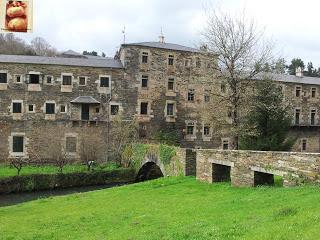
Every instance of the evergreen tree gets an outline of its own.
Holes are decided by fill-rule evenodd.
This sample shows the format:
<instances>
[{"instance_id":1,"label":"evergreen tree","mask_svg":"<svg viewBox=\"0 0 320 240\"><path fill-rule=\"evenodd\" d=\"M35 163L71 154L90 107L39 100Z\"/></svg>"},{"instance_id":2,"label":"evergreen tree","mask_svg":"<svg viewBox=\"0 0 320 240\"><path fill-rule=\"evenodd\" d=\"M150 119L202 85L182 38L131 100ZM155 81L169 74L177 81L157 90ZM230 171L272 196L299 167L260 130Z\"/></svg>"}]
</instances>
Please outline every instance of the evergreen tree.
<instances>
[{"instance_id":1,"label":"evergreen tree","mask_svg":"<svg viewBox=\"0 0 320 240\"><path fill-rule=\"evenodd\" d=\"M288 114L289 106L284 104L282 90L274 82L267 80L263 80L257 84L256 92L252 100L252 107L246 119L246 123L240 138L240 149L271 151L289 151L296 139L286 138L290 127L291 119Z\"/></svg>"},{"instance_id":2,"label":"evergreen tree","mask_svg":"<svg viewBox=\"0 0 320 240\"><path fill-rule=\"evenodd\" d=\"M301 67L302 70L304 70L305 66L303 61L299 58L293 58L290 65L288 67L290 75L295 75L296 73L296 68Z\"/></svg>"},{"instance_id":3,"label":"evergreen tree","mask_svg":"<svg viewBox=\"0 0 320 240\"><path fill-rule=\"evenodd\" d=\"M309 76L313 76L313 71L314 73L313 68L314 70L312 62L308 62L307 65L307 74L305 75Z\"/></svg>"}]
</instances>

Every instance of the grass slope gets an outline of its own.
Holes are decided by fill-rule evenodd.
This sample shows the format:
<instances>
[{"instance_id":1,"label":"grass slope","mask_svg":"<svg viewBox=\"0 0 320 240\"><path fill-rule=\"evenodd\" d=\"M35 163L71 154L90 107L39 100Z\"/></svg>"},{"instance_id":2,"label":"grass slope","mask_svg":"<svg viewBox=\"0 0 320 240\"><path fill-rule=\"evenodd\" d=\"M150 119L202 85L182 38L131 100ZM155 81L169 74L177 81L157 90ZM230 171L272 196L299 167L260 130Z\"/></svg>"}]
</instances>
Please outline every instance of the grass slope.
<instances>
[{"instance_id":1,"label":"grass slope","mask_svg":"<svg viewBox=\"0 0 320 240\"><path fill-rule=\"evenodd\" d=\"M167 178L110 189L39 200L9 207L0 208L0 239L109 239L144 239L253 239L320 239L320 192L318 187L276 188L269 187L249 188L233 188L226 184L208 184L199 182L189 177L180 177L178 178Z\"/></svg>"}]
</instances>

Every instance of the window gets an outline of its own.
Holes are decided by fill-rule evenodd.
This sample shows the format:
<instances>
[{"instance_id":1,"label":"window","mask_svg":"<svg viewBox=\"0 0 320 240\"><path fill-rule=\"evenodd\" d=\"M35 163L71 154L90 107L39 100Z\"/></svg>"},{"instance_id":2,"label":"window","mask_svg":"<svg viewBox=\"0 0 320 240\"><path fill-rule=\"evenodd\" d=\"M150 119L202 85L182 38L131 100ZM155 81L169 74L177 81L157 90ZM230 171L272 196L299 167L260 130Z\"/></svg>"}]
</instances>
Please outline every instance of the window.
<instances>
[{"instance_id":1,"label":"window","mask_svg":"<svg viewBox=\"0 0 320 240\"><path fill-rule=\"evenodd\" d=\"M296 87L296 94L295 92L296 97L300 97L301 95L301 87Z\"/></svg>"},{"instance_id":2,"label":"window","mask_svg":"<svg viewBox=\"0 0 320 240\"><path fill-rule=\"evenodd\" d=\"M69 153L76 153L77 151L77 138L75 137L70 136L66 137L66 152Z\"/></svg>"},{"instance_id":3,"label":"window","mask_svg":"<svg viewBox=\"0 0 320 240\"><path fill-rule=\"evenodd\" d=\"M148 76L146 75L142 75L141 82L141 87L143 88L147 88L148 86Z\"/></svg>"},{"instance_id":4,"label":"window","mask_svg":"<svg viewBox=\"0 0 320 240\"><path fill-rule=\"evenodd\" d=\"M66 111L66 106L64 105L60 105L60 113L65 113Z\"/></svg>"},{"instance_id":5,"label":"window","mask_svg":"<svg viewBox=\"0 0 320 240\"><path fill-rule=\"evenodd\" d=\"M119 105L111 105L111 115L118 115L119 111Z\"/></svg>"},{"instance_id":6,"label":"window","mask_svg":"<svg viewBox=\"0 0 320 240\"><path fill-rule=\"evenodd\" d=\"M30 76L29 83L32 84L39 84L40 83L39 79L40 81L40 75L36 74L30 74Z\"/></svg>"},{"instance_id":7,"label":"window","mask_svg":"<svg viewBox=\"0 0 320 240\"><path fill-rule=\"evenodd\" d=\"M12 152L15 153L23 153L24 151L24 136L13 136L12 139Z\"/></svg>"},{"instance_id":8,"label":"window","mask_svg":"<svg viewBox=\"0 0 320 240\"><path fill-rule=\"evenodd\" d=\"M168 58L168 65L171 65L171 67L174 63L174 56L173 55L169 55Z\"/></svg>"},{"instance_id":9,"label":"window","mask_svg":"<svg viewBox=\"0 0 320 240\"><path fill-rule=\"evenodd\" d=\"M314 98L316 97L316 89L317 88L313 87L311 89L311 97Z\"/></svg>"},{"instance_id":10,"label":"window","mask_svg":"<svg viewBox=\"0 0 320 240\"><path fill-rule=\"evenodd\" d=\"M188 94L188 101L189 101L193 102L194 100L194 89L189 89Z\"/></svg>"},{"instance_id":11,"label":"window","mask_svg":"<svg viewBox=\"0 0 320 240\"><path fill-rule=\"evenodd\" d=\"M192 125L188 125L187 128L187 135L193 135L194 133L194 126Z\"/></svg>"},{"instance_id":12,"label":"window","mask_svg":"<svg viewBox=\"0 0 320 240\"><path fill-rule=\"evenodd\" d=\"M99 113L100 112L100 108L98 106L95 110L96 113Z\"/></svg>"},{"instance_id":13,"label":"window","mask_svg":"<svg viewBox=\"0 0 320 240\"><path fill-rule=\"evenodd\" d=\"M47 76L46 79L46 83L48 84L52 84L52 76Z\"/></svg>"},{"instance_id":14,"label":"window","mask_svg":"<svg viewBox=\"0 0 320 240\"><path fill-rule=\"evenodd\" d=\"M228 150L229 148L229 140L223 140L222 143L222 149L224 150Z\"/></svg>"},{"instance_id":15,"label":"window","mask_svg":"<svg viewBox=\"0 0 320 240\"><path fill-rule=\"evenodd\" d=\"M210 134L210 127L208 126L204 126L203 131L204 136L209 136Z\"/></svg>"},{"instance_id":16,"label":"window","mask_svg":"<svg viewBox=\"0 0 320 240\"><path fill-rule=\"evenodd\" d=\"M22 113L22 103L20 102L13 102L12 105L12 113Z\"/></svg>"},{"instance_id":17,"label":"window","mask_svg":"<svg viewBox=\"0 0 320 240\"><path fill-rule=\"evenodd\" d=\"M298 125L300 124L300 109L296 109L295 112L295 124Z\"/></svg>"},{"instance_id":18,"label":"window","mask_svg":"<svg viewBox=\"0 0 320 240\"><path fill-rule=\"evenodd\" d=\"M205 89L204 98L204 102L209 102L210 100L210 96L208 91L206 90Z\"/></svg>"},{"instance_id":19,"label":"window","mask_svg":"<svg viewBox=\"0 0 320 240\"><path fill-rule=\"evenodd\" d=\"M34 112L35 111L34 106L35 105L30 104L32 105L28 105L28 112Z\"/></svg>"},{"instance_id":20,"label":"window","mask_svg":"<svg viewBox=\"0 0 320 240\"><path fill-rule=\"evenodd\" d=\"M220 89L221 93L225 93L226 91L226 85L223 81L220 86Z\"/></svg>"},{"instance_id":21,"label":"window","mask_svg":"<svg viewBox=\"0 0 320 240\"><path fill-rule=\"evenodd\" d=\"M86 84L86 78L84 77L79 77L79 85L81 86L85 86Z\"/></svg>"},{"instance_id":22,"label":"window","mask_svg":"<svg viewBox=\"0 0 320 240\"><path fill-rule=\"evenodd\" d=\"M167 116L173 116L174 114L174 103L168 103L167 106Z\"/></svg>"},{"instance_id":23,"label":"window","mask_svg":"<svg viewBox=\"0 0 320 240\"><path fill-rule=\"evenodd\" d=\"M311 110L310 119L310 123L311 125L315 125L315 122L316 110L314 109Z\"/></svg>"},{"instance_id":24,"label":"window","mask_svg":"<svg viewBox=\"0 0 320 240\"><path fill-rule=\"evenodd\" d=\"M168 90L170 91L174 91L174 78L169 78L168 81Z\"/></svg>"},{"instance_id":25,"label":"window","mask_svg":"<svg viewBox=\"0 0 320 240\"><path fill-rule=\"evenodd\" d=\"M109 77L100 77L100 87L109 87Z\"/></svg>"},{"instance_id":26,"label":"window","mask_svg":"<svg viewBox=\"0 0 320 240\"><path fill-rule=\"evenodd\" d=\"M22 83L22 75L14 75L15 82L18 83Z\"/></svg>"},{"instance_id":27,"label":"window","mask_svg":"<svg viewBox=\"0 0 320 240\"><path fill-rule=\"evenodd\" d=\"M302 139L301 148L302 151L306 151L307 147L307 140L306 139Z\"/></svg>"},{"instance_id":28,"label":"window","mask_svg":"<svg viewBox=\"0 0 320 240\"><path fill-rule=\"evenodd\" d=\"M72 85L72 76L64 76L66 75L62 76L63 79L62 84L63 85Z\"/></svg>"},{"instance_id":29,"label":"window","mask_svg":"<svg viewBox=\"0 0 320 240\"><path fill-rule=\"evenodd\" d=\"M141 102L140 107L140 114L143 115L147 115L148 113L148 103L146 102Z\"/></svg>"},{"instance_id":30,"label":"window","mask_svg":"<svg viewBox=\"0 0 320 240\"><path fill-rule=\"evenodd\" d=\"M148 63L148 52L142 52L142 63Z\"/></svg>"},{"instance_id":31,"label":"window","mask_svg":"<svg viewBox=\"0 0 320 240\"><path fill-rule=\"evenodd\" d=\"M0 73L0 83L7 83L7 73Z\"/></svg>"},{"instance_id":32,"label":"window","mask_svg":"<svg viewBox=\"0 0 320 240\"><path fill-rule=\"evenodd\" d=\"M45 110L47 111L44 113L49 114L55 114L55 103L46 103Z\"/></svg>"}]
</instances>

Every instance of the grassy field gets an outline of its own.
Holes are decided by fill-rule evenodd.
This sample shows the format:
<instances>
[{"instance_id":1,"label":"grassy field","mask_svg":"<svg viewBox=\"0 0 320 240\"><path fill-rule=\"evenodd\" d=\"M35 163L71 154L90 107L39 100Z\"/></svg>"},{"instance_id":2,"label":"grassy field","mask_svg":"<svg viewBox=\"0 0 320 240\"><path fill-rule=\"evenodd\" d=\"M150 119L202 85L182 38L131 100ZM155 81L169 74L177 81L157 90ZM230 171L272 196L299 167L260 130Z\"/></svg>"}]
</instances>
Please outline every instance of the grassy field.
<instances>
[{"instance_id":1,"label":"grassy field","mask_svg":"<svg viewBox=\"0 0 320 240\"><path fill-rule=\"evenodd\" d=\"M58 173L59 171L58 167L54 166L47 165L45 166L24 166L21 171L19 175L41 174L51 174ZM2 166L0 163L0 178L3 178L17 175L17 170L13 167L6 165L2 164ZM87 167L84 165L77 164L79 165L68 165L63 168L63 173L82 172L83 172L87 171ZM114 169L117 167L113 164L109 164L107 165L102 165L97 167L97 169L104 170L109 170Z\"/></svg>"},{"instance_id":2,"label":"grassy field","mask_svg":"<svg viewBox=\"0 0 320 240\"><path fill-rule=\"evenodd\" d=\"M256 239L320 239L320 188L313 186L290 188L265 187L251 188L231 188L228 183L216 184L208 184L199 182L189 177L181 177L177 178L167 178L110 189L39 200L9 207L0 208L0 239L108 239L132 240L137 239L175 239Z\"/></svg>"}]
</instances>

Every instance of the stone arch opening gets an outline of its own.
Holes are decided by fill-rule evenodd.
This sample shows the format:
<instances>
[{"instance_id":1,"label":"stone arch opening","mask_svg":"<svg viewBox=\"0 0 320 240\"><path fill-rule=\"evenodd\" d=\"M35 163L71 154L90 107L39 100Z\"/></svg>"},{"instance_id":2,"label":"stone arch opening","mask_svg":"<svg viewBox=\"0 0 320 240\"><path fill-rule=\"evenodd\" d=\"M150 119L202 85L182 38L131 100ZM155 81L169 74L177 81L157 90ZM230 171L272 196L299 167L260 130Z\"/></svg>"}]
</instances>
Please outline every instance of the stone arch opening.
<instances>
[{"instance_id":1,"label":"stone arch opening","mask_svg":"<svg viewBox=\"0 0 320 240\"><path fill-rule=\"evenodd\" d=\"M212 182L229 182L231 179L230 175L231 171L231 166L224 165L213 163L212 164Z\"/></svg>"},{"instance_id":2,"label":"stone arch opening","mask_svg":"<svg viewBox=\"0 0 320 240\"><path fill-rule=\"evenodd\" d=\"M164 176L163 172L162 172L160 167L154 162L146 162L139 170L137 175L136 178L136 182L141 182L145 181L159 178Z\"/></svg>"}]
</instances>

